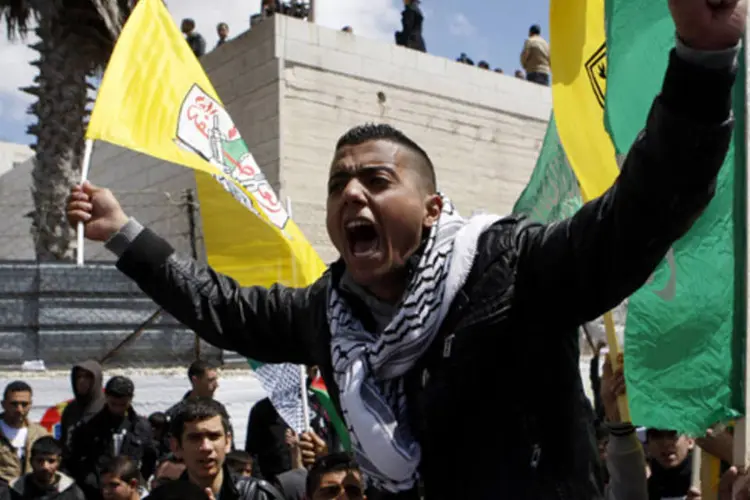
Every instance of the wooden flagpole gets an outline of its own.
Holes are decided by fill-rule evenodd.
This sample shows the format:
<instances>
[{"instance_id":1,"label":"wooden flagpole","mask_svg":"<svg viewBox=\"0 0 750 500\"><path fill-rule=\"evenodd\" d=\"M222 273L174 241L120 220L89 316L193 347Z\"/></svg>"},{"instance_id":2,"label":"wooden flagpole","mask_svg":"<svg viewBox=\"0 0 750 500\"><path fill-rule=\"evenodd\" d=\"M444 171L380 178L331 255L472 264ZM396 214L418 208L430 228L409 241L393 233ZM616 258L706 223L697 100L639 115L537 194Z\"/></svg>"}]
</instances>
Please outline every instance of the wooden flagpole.
<instances>
[{"instance_id":1,"label":"wooden flagpole","mask_svg":"<svg viewBox=\"0 0 750 500\"><path fill-rule=\"evenodd\" d=\"M613 316L613 312L609 311L603 316L607 341L609 349L609 354L611 363L614 370L621 367L619 356L621 349L616 335L616 331ZM618 397L618 408L620 413L621 421L626 422L632 422L627 401L627 397L625 395Z\"/></svg>"},{"instance_id":2,"label":"wooden flagpole","mask_svg":"<svg viewBox=\"0 0 750 500\"><path fill-rule=\"evenodd\" d=\"M733 438L733 464L741 470L746 470L750 462L748 455L750 448L750 430L748 426L748 401L750 401L750 370L748 370L748 361L750 361L750 344L747 340L747 324L744 330L745 337L744 344L745 349L744 360L744 395L745 417L738 420L735 424ZM746 194L744 198L745 220L745 251L747 251L747 224L750 219L748 209L750 205L747 201L750 191L747 180L747 157L745 157L745 170L742 176L745 184L744 189ZM745 258L744 276L737 276L742 282L745 299L745 312L750 306L750 297L747 286L747 269L748 255L741 256ZM745 125L745 135L744 142L746 150L749 138L748 129L747 89L743 89L744 97L743 101ZM745 62L741 66L746 73L743 77L747 78L747 34L743 40Z\"/></svg>"}]
</instances>

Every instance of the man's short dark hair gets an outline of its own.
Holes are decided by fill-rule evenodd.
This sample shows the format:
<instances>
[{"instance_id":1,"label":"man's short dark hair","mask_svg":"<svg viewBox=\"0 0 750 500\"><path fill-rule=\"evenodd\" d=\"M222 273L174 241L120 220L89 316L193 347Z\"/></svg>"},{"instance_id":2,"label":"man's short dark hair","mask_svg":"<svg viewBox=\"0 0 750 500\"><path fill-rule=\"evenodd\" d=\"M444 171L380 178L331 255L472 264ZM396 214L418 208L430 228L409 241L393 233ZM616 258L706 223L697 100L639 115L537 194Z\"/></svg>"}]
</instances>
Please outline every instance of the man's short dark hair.
<instances>
[{"instance_id":1,"label":"man's short dark hair","mask_svg":"<svg viewBox=\"0 0 750 500\"><path fill-rule=\"evenodd\" d=\"M233 450L226 454L226 461L228 465L236 464L244 466L253 463L252 456L248 452L241 450Z\"/></svg>"},{"instance_id":2,"label":"man's short dark hair","mask_svg":"<svg viewBox=\"0 0 750 500\"><path fill-rule=\"evenodd\" d=\"M197 422L213 418L217 416L221 417L222 426L225 433L230 433L230 428L229 417L225 408L222 404L210 398L199 398L184 400L177 406L177 410L170 420L170 435L175 438L181 443L185 425L187 423Z\"/></svg>"},{"instance_id":3,"label":"man's short dark hair","mask_svg":"<svg viewBox=\"0 0 750 500\"><path fill-rule=\"evenodd\" d=\"M122 376L115 376L109 379L105 387L105 394L114 397L119 398L128 397L132 398L134 395L134 383L128 377Z\"/></svg>"},{"instance_id":4,"label":"man's short dark hair","mask_svg":"<svg viewBox=\"0 0 750 500\"><path fill-rule=\"evenodd\" d=\"M306 480L306 494L308 498L312 498L315 492L319 488L323 476L328 473L342 471L355 471L360 472L359 466L350 454L346 452L337 452L318 458L314 463L308 472Z\"/></svg>"},{"instance_id":5,"label":"man's short dark hair","mask_svg":"<svg viewBox=\"0 0 750 500\"><path fill-rule=\"evenodd\" d=\"M43 436L34 441L31 447L30 454L32 458L36 456L44 455L45 456L55 456L60 457L62 454L62 447L58 440L50 436Z\"/></svg>"},{"instance_id":6,"label":"man's short dark hair","mask_svg":"<svg viewBox=\"0 0 750 500\"><path fill-rule=\"evenodd\" d=\"M223 28L229 29L229 27L227 23L225 22L221 22L217 24L217 30Z\"/></svg>"},{"instance_id":7,"label":"man's short dark hair","mask_svg":"<svg viewBox=\"0 0 750 500\"><path fill-rule=\"evenodd\" d=\"M148 418L149 422L151 426L156 428L166 430L167 422L167 417L165 413L161 412L155 412L150 414Z\"/></svg>"},{"instance_id":8,"label":"man's short dark hair","mask_svg":"<svg viewBox=\"0 0 750 500\"><path fill-rule=\"evenodd\" d=\"M3 397L6 401L11 393L20 392L26 392L33 393L31 386L23 381L17 380L8 384L5 388Z\"/></svg>"},{"instance_id":9,"label":"man's short dark hair","mask_svg":"<svg viewBox=\"0 0 750 500\"><path fill-rule=\"evenodd\" d=\"M182 24L184 24L189 27L189 28L194 29L196 25L194 20L191 18L185 18L182 20Z\"/></svg>"},{"instance_id":10,"label":"man's short dark hair","mask_svg":"<svg viewBox=\"0 0 750 500\"><path fill-rule=\"evenodd\" d=\"M680 433L674 430L665 429L647 428L646 431L646 437L647 441L654 439L662 439L666 438L671 439L677 439L680 435Z\"/></svg>"},{"instance_id":11,"label":"man's short dark hair","mask_svg":"<svg viewBox=\"0 0 750 500\"><path fill-rule=\"evenodd\" d=\"M100 471L100 475L111 474L121 479L124 483L129 483L133 480L136 480L138 485L143 485L144 482L137 463L128 456L118 456L109 459L106 461Z\"/></svg>"},{"instance_id":12,"label":"man's short dark hair","mask_svg":"<svg viewBox=\"0 0 750 500\"><path fill-rule=\"evenodd\" d=\"M372 140L385 140L402 146L410 150L422 160L419 166L419 174L422 179L427 190L431 193L435 192L437 184L434 166L426 152L412 140L399 130L387 124L372 124L372 123L355 127L346 132L338 141L336 145L336 151L345 146L356 146Z\"/></svg>"},{"instance_id":13,"label":"man's short dark hair","mask_svg":"<svg viewBox=\"0 0 750 500\"><path fill-rule=\"evenodd\" d=\"M189 366L188 371L188 378L191 379L195 376L196 377L201 377L206 374L206 372L217 369L217 366L212 363L208 361L202 360L196 360Z\"/></svg>"},{"instance_id":14,"label":"man's short dark hair","mask_svg":"<svg viewBox=\"0 0 750 500\"><path fill-rule=\"evenodd\" d=\"M535 24L530 27L529 32L532 35L540 35L541 33L541 28L540 26Z\"/></svg>"}]
</instances>

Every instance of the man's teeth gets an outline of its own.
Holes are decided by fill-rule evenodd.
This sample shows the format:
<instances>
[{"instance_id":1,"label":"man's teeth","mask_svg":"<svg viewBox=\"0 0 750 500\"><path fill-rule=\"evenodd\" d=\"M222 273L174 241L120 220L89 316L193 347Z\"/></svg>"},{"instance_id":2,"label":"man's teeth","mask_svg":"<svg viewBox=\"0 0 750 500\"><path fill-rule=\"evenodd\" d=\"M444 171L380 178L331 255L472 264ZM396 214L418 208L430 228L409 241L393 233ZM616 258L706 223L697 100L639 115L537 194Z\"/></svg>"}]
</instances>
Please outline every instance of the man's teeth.
<instances>
[{"instance_id":1,"label":"man's teeth","mask_svg":"<svg viewBox=\"0 0 750 500\"><path fill-rule=\"evenodd\" d=\"M360 227L366 226L370 226L373 225L369 222L364 220L353 220L355 221L351 221L346 225L347 229L354 229Z\"/></svg>"}]
</instances>

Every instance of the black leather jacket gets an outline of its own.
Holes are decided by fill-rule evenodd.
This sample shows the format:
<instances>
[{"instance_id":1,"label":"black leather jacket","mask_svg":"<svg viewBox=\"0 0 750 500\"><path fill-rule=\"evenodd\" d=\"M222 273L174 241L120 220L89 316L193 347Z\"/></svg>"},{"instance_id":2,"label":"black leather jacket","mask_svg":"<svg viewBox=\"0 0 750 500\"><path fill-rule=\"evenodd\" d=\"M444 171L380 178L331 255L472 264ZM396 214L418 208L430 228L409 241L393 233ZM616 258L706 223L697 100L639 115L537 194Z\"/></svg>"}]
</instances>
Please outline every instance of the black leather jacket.
<instances>
[{"instance_id":1,"label":"black leather jacket","mask_svg":"<svg viewBox=\"0 0 750 500\"><path fill-rule=\"evenodd\" d=\"M469 281L456 299L433 348L407 377L410 417L424 453L420 468L427 500L463 498L564 499L586 500L600 497L591 413L580 383L577 327L613 308L645 282L674 241L683 235L712 199L717 174L728 149L733 129L730 107L734 71L701 69L678 58L673 51L661 95L655 100L644 131L631 149L618 180L605 195L588 203L569 220L545 226L519 218L506 218L489 229L480 239L479 250ZM337 263L318 281L305 289L239 287L236 282L192 260L176 255L167 242L146 229L129 244L117 266L159 304L212 345L264 362L286 362L320 366L330 394L336 399L337 387L332 377L329 330L326 319L326 290L331 280L339 280L343 264ZM348 297L365 320L369 312L356 297Z\"/></svg>"},{"instance_id":2,"label":"black leather jacket","mask_svg":"<svg viewBox=\"0 0 750 500\"><path fill-rule=\"evenodd\" d=\"M250 477L235 477L225 465L223 471L223 481L219 497L220 500L284 500L283 495L271 484L266 481ZM179 481L189 481L189 477L186 470L180 477Z\"/></svg>"},{"instance_id":3,"label":"black leather jacket","mask_svg":"<svg viewBox=\"0 0 750 500\"><path fill-rule=\"evenodd\" d=\"M67 470L82 490L88 500L101 500L101 486L100 467L109 459L114 458L112 433L115 425L106 406L89 420L73 429L69 451L63 461L63 468ZM123 422L117 424L124 435L119 454L127 456L137 463L143 477L150 477L156 467L157 451L152 436L151 426L147 419L141 416L131 407Z\"/></svg>"}]
</instances>

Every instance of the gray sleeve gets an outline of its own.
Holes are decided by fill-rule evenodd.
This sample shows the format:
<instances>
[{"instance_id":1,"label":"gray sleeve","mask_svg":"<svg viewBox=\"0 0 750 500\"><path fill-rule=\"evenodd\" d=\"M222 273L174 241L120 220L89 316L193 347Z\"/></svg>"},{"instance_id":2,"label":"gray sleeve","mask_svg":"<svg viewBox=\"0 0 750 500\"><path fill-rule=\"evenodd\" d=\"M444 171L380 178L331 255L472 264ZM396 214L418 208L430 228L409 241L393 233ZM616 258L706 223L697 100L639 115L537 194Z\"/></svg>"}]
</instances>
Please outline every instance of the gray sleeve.
<instances>
[{"instance_id":1,"label":"gray sleeve","mask_svg":"<svg viewBox=\"0 0 750 500\"><path fill-rule=\"evenodd\" d=\"M144 228L137 220L130 218L126 224L116 233L105 242L105 247L119 258L127 249L130 245L138 236L142 232Z\"/></svg>"},{"instance_id":2,"label":"gray sleeve","mask_svg":"<svg viewBox=\"0 0 750 500\"><path fill-rule=\"evenodd\" d=\"M688 46L678 37L676 37L675 48L677 55L683 60L689 63L711 69L717 69L731 67L737 65L741 42L736 46L728 49L716 51L703 51L694 49Z\"/></svg>"},{"instance_id":3,"label":"gray sleeve","mask_svg":"<svg viewBox=\"0 0 750 500\"><path fill-rule=\"evenodd\" d=\"M635 431L622 435L611 434L607 449L607 466L610 476L610 480L606 492L605 500L648 500L648 493L644 451Z\"/></svg>"}]
</instances>

